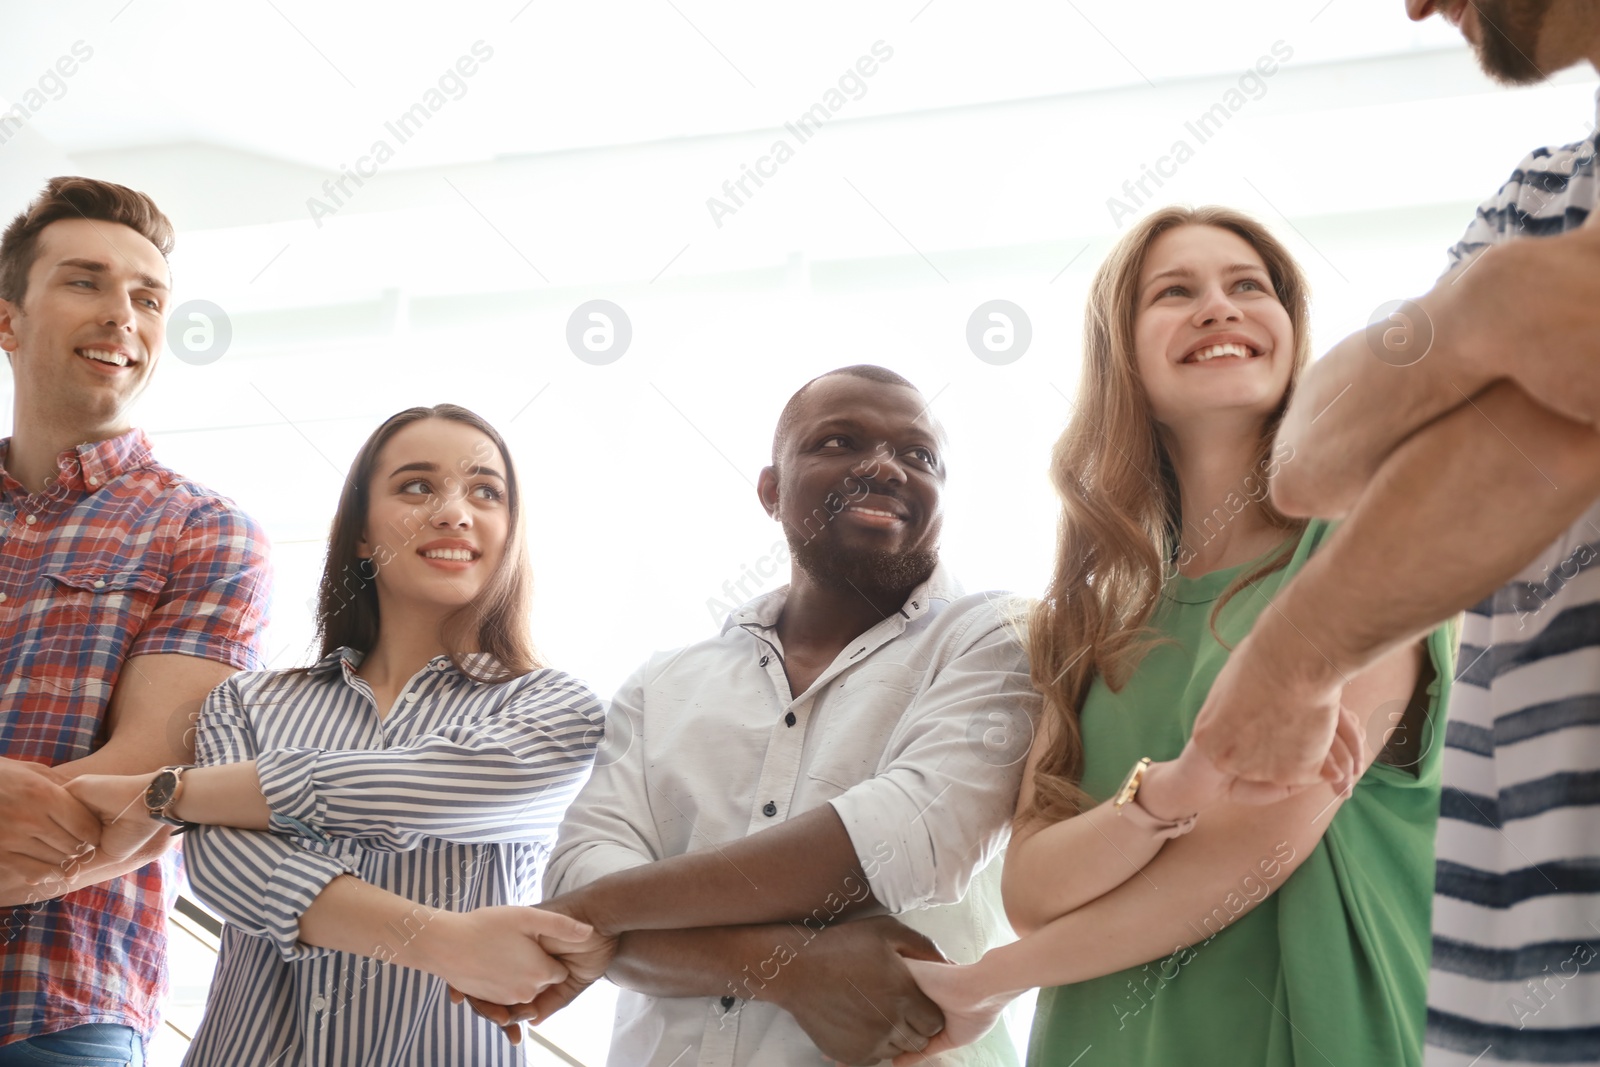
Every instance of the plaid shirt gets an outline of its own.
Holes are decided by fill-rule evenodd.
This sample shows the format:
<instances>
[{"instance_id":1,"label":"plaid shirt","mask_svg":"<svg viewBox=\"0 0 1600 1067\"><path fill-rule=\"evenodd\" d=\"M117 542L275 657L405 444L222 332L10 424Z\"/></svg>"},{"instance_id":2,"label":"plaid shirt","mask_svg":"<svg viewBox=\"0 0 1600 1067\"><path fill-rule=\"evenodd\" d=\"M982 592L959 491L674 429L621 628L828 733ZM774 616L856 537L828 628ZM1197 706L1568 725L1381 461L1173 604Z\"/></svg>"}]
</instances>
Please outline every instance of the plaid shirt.
<instances>
[{"instance_id":1,"label":"plaid shirt","mask_svg":"<svg viewBox=\"0 0 1600 1067\"><path fill-rule=\"evenodd\" d=\"M60 453L57 476L44 491L32 495L4 469L11 441L0 441L0 757L56 765L84 757L105 743L107 710L122 667L131 657L155 654L189 654L243 669L258 666L258 645L270 584L265 536L236 506L157 463L141 430ZM50 900L0 909L0 1044L89 1023L119 1023L151 1036L167 984L164 912L177 872L172 854L135 872Z\"/></svg>"}]
</instances>

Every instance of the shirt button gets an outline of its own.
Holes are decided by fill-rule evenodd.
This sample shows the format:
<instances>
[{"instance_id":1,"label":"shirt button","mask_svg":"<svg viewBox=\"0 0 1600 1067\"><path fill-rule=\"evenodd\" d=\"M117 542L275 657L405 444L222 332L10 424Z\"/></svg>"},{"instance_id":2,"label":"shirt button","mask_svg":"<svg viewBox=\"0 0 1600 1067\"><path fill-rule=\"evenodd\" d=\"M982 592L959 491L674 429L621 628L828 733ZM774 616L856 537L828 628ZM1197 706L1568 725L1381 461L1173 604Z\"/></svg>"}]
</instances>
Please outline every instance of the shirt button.
<instances>
[{"instance_id":1,"label":"shirt button","mask_svg":"<svg viewBox=\"0 0 1600 1067\"><path fill-rule=\"evenodd\" d=\"M759 666L764 667L768 665L769 661L769 656L763 655L759 661Z\"/></svg>"},{"instance_id":2,"label":"shirt button","mask_svg":"<svg viewBox=\"0 0 1600 1067\"><path fill-rule=\"evenodd\" d=\"M418 698L418 694L413 691L412 692L408 692L403 696L407 703L415 702Z\"/></svg>"},{"instance_id":3,"label":"shirt button","mask_svg":"<svg viewBox=\"0 0 1600 1067\"><path fill-rule=\"evenodd\" d=\"M310 1006L313 1012L320 1014L326 1009L328 1003L326 999L323 995L319 994L312 997L310 1002Z\"/></svg>"},{"instance_id":4,"label":"shirt button","mask_svg":"<svg viewBox=\"0 0 1600 1067\"><path fill-rule=\"evenodd\" d=\"M792 727L794 726L797 720L795 714L791 711L786 714L784 720L787 726Z\"/></svg>"},{"instance_id":5,"label":"shirt button","mask_svg":"<svg viewBox=\"0 0 1600 1067\"><path fill-rule=\"evenodd\" d=\"M768 801L764 806L762 810L764 815L768 817L774 817L777 813L777 805L772 801Z\"/></svg>"},{"instance_id":6,"label":"shirt button","mask_svg":"<svg viewBox=\"0 0 1600 1067\"><path fill-rule=\"evenodd\" d=\"M0 603L6 602L7 595L0 591Z\"/></svg>"},{"instance_id":7,"label":"shirt button","mask_svg":"<svg viewBox=\"0 0 1600 1067\"><path fill-rule=\"evenodd\" d=\"M102 579L98 579L93 583L93 587L97 589L103 589L107 583Z\"/></svg>"},{"instance_id":8,"label":"shirt button","mask_svg":"<svg viewBox=\"0 0 1600 1067\"><path fill-rule=\"evenodd\" d=\"M25 523L31 526L37 524L37 516L30 513L25 518Z\"/></svg>"},{"instance_id":9,"label":"shirt button","mask_svg":"<svg viewBox=\"0 0 1600 1067\"><path fill-rule=\"evenodd\" d=\"M737 1002L736 996L725 996L721 998L721 1004L725 1011L731 1011Z\"/></svg>"},{"instance_id":10,"label":"shirt button","mask_svg":"<svg viewBox=\"0 0 1600 1067\"><path fill-rule=\"evenodd\" d=\"M87 479L87 484L91 487L98 487L100 484L100 480L96 477L91 477Z\"/></svg>"}]
</instances>

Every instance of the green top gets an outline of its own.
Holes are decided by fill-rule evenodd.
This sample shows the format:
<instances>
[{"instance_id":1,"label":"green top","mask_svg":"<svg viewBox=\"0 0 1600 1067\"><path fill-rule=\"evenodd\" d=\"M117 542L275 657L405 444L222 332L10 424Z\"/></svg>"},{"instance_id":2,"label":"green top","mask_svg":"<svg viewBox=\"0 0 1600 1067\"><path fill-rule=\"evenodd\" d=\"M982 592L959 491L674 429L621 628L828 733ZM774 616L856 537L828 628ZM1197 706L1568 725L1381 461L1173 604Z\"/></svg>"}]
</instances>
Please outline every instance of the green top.
<instances>
[{"instance_id":1,"label":"green top","mask_svg":"<svg viewBox=\"0 0 1600 1067\"><path fill-rule=\"evenodd\" d=\"M1029 1067L1132 1065L1203 1067L1395 1067L1420 1064L1423 1044L1442 742L1441 711L1453 673L1454 643L1446 626L1426 639L1433 675L1421 757L1408 769L1373 763L1311 854L1286 881L1280 869L1294 851L1286 842L1267 852L1254 868L1239 871L1238 890L1219 901L1192 946L1140 967L1068 986L1040 990L1030 1048ZM1208 623L1217 599L1238 576L1267 557L1237 567L1169 581L1152 625L1167 641L1148 652L1120 694L1095 680L1081 715L1085 760L1083 787L1096 802L1111 798L1138 757L1167 760L1178 756L1228 651L1212 634ZM1215 627L1228 646L1236 648L1268 601L1331 532L1328 522L1312 521L1288 565L1229 599ZM1240 918L1247 901L1273 893Z\"/></svg>"}]
</instances>

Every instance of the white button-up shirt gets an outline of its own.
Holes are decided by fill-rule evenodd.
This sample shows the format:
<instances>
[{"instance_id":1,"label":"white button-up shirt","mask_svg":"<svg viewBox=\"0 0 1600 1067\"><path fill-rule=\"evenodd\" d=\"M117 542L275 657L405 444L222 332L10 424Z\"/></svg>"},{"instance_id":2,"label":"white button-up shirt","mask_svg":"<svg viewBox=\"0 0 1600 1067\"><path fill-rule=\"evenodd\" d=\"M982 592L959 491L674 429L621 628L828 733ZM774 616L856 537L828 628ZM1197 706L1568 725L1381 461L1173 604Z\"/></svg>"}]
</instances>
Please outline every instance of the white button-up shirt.
<instances>
[{"instance_id":1,"label":"white button-up shirt","mask_svg":"<svg viewBox=\"0 0 1600 1067\"><path fill-rule=\"evenodd\" d=\"M566 814L545 876L546 896L572 891L610 873L739 839L830 802L846 827L876 900L961 963L1012 937L999 900L999 854L1004 846L1040 701L1031 684L1014 600L1001 594L964 595L941 565L898 611L851 642L803 694L791 694L776 627L788 587L758 598L732 614L717 637L677 651L656 654L625 683L610 707L593 774ZM767 1001L651 997L624 990L619 998L610 1056L611 1065L817 1066L820 1053L791 1015ZM929 1061L973 1067L1016 1064L1015 1046L1003 1025L979 1043ZM821 921L844 905L818 901Z\"/></svg>"}]
</instances>

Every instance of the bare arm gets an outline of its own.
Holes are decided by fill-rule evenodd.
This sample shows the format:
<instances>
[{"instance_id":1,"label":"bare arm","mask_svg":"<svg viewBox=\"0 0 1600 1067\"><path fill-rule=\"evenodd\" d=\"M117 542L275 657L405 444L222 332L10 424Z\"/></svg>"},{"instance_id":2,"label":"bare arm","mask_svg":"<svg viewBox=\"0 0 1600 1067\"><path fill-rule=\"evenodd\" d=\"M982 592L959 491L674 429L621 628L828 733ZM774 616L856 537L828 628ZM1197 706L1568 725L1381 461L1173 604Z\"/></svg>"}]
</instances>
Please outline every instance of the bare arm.
<instances>
[{"instance_id":1,"label":"bare arm","mask_svg":"<svg viewBox=\"0 0 1600 1067\"><path fill-rule=\"evenodd\" d=\"M108 707L108 739L102 747L85 757L48 769L49 778L60 785L85 774L152 774L163 765L189 763L193 758L193 726L205 694L236 671L232 666L192 656L163 654L131 657L124 665ZM56 867L62 876L34 887L26 883L33 869L9 863L0 874L0 900L16 902L46 899L131 872L159 857L168 848L168 832L159 825L133 852L113 856L93 855L69 868ZM6 850L5 836L32 817L8 808L0 822L0 850ZM72 818L68 791L44 799L55 821ZM99 822L98 814L74 800L76 806Z\"/></svg>"},{"instance_id":2,"label":"bare arm","mask_svg":"<svg viewBox=\"0 0 1600 1067\"><path fill-rule=\"evenodd\" d=\"M1162 913L1188 921L1184 902L1213 904L1253 861L1245 853L1268 855L1279 840L1302 858L1313 849L1346 795L1324 784L1269 806L1223 802L1190 806L1203 811L1192 833L1167 842L1117 816L1110 800L1075 817L1042 827L1035 821L1007 854L1002 886L1007 911L1017 932L1028 935L1082 909L1097 907L1109 896L1135 894L1164 885ZM1346 685L1341 698L1367 732L1359 754L1357 778L1370 766L1394 725L1384 711L1394 700L1412 696L1419 674L1422 646L1397 649ZM1171 807L1174 797L1194 794L1168 784L1188 772L1181 764L1199 757L1191 745L1179 759L1152 766L1151 772L1167 771L1168 781L1147 777L1139 799ZM1171 931L1147 920L1142 927L1164 939ZM1161 817L1177 817L1184 812L1154 808ZM1168 871L1165 883L1156 875Z\"/></svg>"},{"instance_id":3,"label":"bare arm","mask_svg":"<svg viewBox=\"0 0 1600 1067\"><path fill-rule=\"evenodd\" d=\"M1288 513L1331 517L1346 514L1395 449L1414 434L1499 380L1512 382L1544 408L1582 426L1600 425L1600 366L1592 357L1600 347L1600 300L1596 300L1596 278L1600 278L1600 224L1587 226L1564 235L1497 245L1440 280L1430 292L1399 311L1391 323L1350 336L1315 364L1298 390L1278 436L1295 451L1274 480L1274 502Z\"/></svg>"},{"instance_id":4,"label":"bare arm","mask_svg":"<svg viewBox=\"0 0 1600 1067\"><path fill-rule=\"evenodd\" d=\"M1036 735L1024 773L1012 837L1006 853L1002 876L1002 896L1010 923L1019 935L1027 935L1064 913L1089 902L1137 874L1167 842L1117 816L1111 800L1070 818L1047 825L1029 814L1034 795L1034 777L1037 764L1055 744L1054 733L1047 722ZM1167 765L1154 763L1147 774L1147 783ZM1141 788L1141 801L1148 803L1147 785Z\"/></svg>"},{"instance_id":5,"label":"bare arm","mask_svg":"<svg viewBox=\"0 0 1600 1067\"><path fill-rule=\"evenodd\" d=\"M567 896L577 915L604 933L736 925L804 919L834 896L841 905L832 917L865 914L878 907L846 829L832 805L825 805L743 839L610 874Z\"/></svg>"},{"instance_id":6,"label":"bare arm","mask_svg":"<svg viewBox=\"0 0 1600 1067\"><path fill-rule=\"evenodd\" d=\"M1288 455L1272 481L1272 502L1287 514L1333 518L1345 516L1390 454L1408 438L1444 414L1459 407L1488 383L1485 373L1467 369L1457 353L1445 351L1433 333L1434 310L1440 301L1436 291L1393 313L1394 323L1350 335L1311 366L1297 387L1278 434L1277 447ZM1417 363L1408 363L1407 346L1431 346L1433 350Z\"/></svg>"},{"instance_id":7,"label":"bare arm","mask_svg":"<svg viewBox=\"0 0 1600 1067\"><path fill-rule=\"evenodd\" d=\"M1326 751L1341 682L1383 654L1474 603L1505 582L1572 523L1600 494L1600 432L1548 412L1514 384L1502 381L1405 442L1384 465L1349 517L1279 595L1224 667L1197 720L1193 738L1218 767L1246 778L1287 783L1314 781Z\"/></svg>"},{"instance_id":8,"label":"bare arm","mask_svg":"<svg viewBox=\"0 0 1600 1067\"><path fill-rule=\"evenodd\" d=\"M1166 845L1132 877L1116 873L1117 886L1092 900L1065 911L1016 942L992 950L975 964L957 967L910 960L907 965L922 988L941 1007L947 1026L922 1052L929 1055L973 1042L989 1031L1008 1001L1029 988L1077 983L1178 954L1224 929L1271 896L1312 852L1347 794L1321 783L1270 806L1223 804L1206 811L1193 832ZM1355 770L1364 774L1393 729L1386 710L1391 701L1416 690L1422 649L1413 647L1398 650L1350 682L1342 696L1349 707L1362 708L1366 737ZM1021 905L1007 897L1008 910L1030 909L1036 915L1061 902L1045 887L1027 886L1040 896ZM1063 852L1055 857L1062 870L1076 862L1076 856ZM900 1056L895 1064L912 1065L916 1057Z\"/></svg>"},{"instance_id":9,"label":"bare arm","mask_svg":"<svg viewBox=\"0 0 1600 1067\"><path fill-rule=\"evenodd\" d=\"M474 999L473 1008L504 1027L515 1042L520 1034L518 1020L543 1021L581 992L602 970L620 986L657 997L716 997L771 1002L789 1013L829 1060L866 1064L923 1048L943 1023L939 1010L917 986L908 969L908 960L945 962L941 952L926 937L888 916L878 916L834 925L781 923L680 930L631 931L622 935L612 958L609 945L560 954L572 975L529 1003L506 1006ZM565 947L546 940L558 952Z\"/></svg>"},{"instance_id":10,"label":"bare arm","mask_svg":"<svg viewBox=\"0 0 1600 1067\"><path fill-rule=\"evenodd\" d=\"M588 935L589 928L555 912L517 906L489 907L461 913L429 907L346 874L330 880L299 920L299 938L304 944L371 957L434 974L468 995L515 1000L533 999L543 988L566 977L566 970L540 948L538 938L544 936L574 940Z\"/></svg>"}]
</instances>

